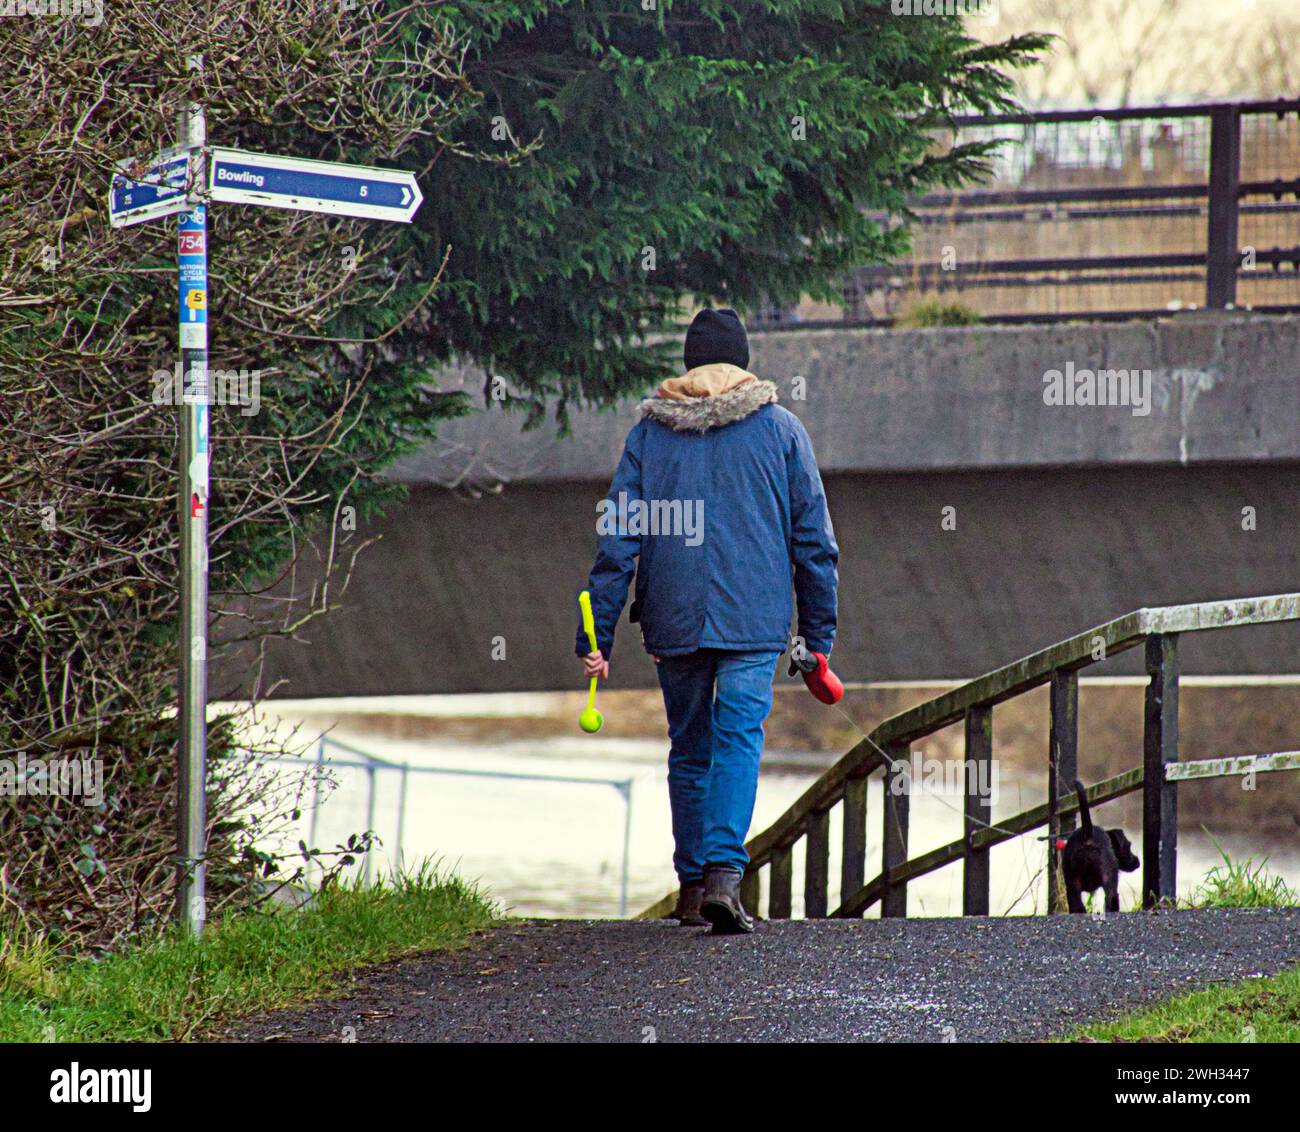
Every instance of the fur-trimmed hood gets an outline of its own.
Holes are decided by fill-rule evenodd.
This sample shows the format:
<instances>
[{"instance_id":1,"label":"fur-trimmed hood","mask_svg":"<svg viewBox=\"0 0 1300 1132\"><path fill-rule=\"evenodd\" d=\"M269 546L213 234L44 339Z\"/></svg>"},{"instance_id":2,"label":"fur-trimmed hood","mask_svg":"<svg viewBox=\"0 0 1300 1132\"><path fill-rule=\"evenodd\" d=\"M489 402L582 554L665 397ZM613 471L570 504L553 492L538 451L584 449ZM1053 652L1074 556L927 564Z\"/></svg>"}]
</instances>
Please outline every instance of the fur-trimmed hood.
<instances>
[{"instance_id":1,"label":"fur-trimmed hood","mask_svg":"<svg viewBox=\"0 0 1300 1132\"><path fill-rule=\"evenodd\" d=\"M778 400L776 385L728 363L714 363L689 370L685 375L663 382L654 396L643 400L640 407L640 417L655 420L675 430L701 432L733 423Z\"/></svg>"}]
</instances>

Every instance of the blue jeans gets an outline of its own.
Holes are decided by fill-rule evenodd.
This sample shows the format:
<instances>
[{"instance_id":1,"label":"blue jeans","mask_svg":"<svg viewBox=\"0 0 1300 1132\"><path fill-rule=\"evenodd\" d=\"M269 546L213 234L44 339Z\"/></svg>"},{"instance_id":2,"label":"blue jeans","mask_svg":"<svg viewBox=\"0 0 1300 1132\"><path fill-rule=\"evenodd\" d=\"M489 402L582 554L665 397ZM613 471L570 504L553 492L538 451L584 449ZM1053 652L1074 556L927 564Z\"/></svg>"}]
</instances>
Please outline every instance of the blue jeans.
<instances>
[{"instance_id":1,"label":"blue jeans","mask_svg":"<svg viewBox=\"0 0 1300 1132\"><path fill-rule=\"evenodd\" d=\"M682 883L701 880L705 865L723 865L743 871L749 860L744 844L754 809L765 722L772 705L772 683L779 652L704 649L682 656L665 658L656 666L665 704L671 742L668 777L675 849L674 866Z\"/></svg>"}]
</instances>

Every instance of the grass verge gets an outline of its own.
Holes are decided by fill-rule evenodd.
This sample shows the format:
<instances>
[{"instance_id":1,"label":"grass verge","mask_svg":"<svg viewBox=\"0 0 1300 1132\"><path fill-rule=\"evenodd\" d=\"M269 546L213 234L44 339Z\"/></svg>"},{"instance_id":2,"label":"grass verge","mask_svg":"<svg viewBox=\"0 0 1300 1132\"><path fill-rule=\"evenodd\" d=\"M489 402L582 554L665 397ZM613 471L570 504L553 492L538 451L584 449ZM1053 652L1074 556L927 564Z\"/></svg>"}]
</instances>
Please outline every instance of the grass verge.
<instances>
[{"instance_id":1,"label":"grass verge","mask_svg":"<svg viewBox=\"0 0 1300 1132\"><path fill-rule=\"evenodd\" d=\"M1300 968L1270 978L1252 979L1193 992L1112 1020L1083 1027L1072 1037L1073 1041L1148 1042L1300 1042ZM1266 871L1267 859L1233 862L1216 841L1222 864L1214 867L1182 906L1191 909L1293 907L1300 903L1300 895L1281 878Z\"/></svg>"},{"instance_id":2,"label":"grass verge","mask_svg":"<svg viewBox=\"0 0 1300 1132\"><path fill-rule=\"evenodd\" d=\"M1071 1038L1075 1041L1126 1041L1239 1043L1244 1042L1300 1042L1300 970L1291 970L1270 978L1250 979L1237 984L1207 988L1129 1014L1120 1019L1084 1027Z\"/></svg>"},{"instance_id":3,"label":"grass verge","mask_svg":"<svg viewBox=\"0 0 1300 1132\"><path fill-rule=\"evenodd\" d=\"M417 952L461 946L498 917L495 909L474 886L426 867L372 887L330 887L305 909L233 914L211 923L198 941L174 929L129 950L100 959L61 957L40 941L0 928L0 1041L189 1041L211 1030L218 1021L292 1005L333 992L336 973Z\"/></svg>"}]
</instances>

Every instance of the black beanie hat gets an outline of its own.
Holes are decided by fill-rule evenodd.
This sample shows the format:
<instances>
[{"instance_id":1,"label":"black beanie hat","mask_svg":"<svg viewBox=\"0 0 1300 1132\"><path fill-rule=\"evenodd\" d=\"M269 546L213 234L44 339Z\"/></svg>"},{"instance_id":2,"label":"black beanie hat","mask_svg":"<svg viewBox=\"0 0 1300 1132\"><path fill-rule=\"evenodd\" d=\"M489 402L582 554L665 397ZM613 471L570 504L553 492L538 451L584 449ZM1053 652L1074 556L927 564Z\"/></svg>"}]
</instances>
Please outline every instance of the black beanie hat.
<instances>
[{"instance_id":1,"label":"black beanie hat","mask_svg":"<svg viewBox=\"0 0 1300 1132\"><path fill-rule=\"evenodd\" d=\"M695 316L686 334L684 349L684 362L687 370L712 363L729 363L744 369L749 365L749 349L746 331L735 310L729 308L715 309L703 309Z\"/></svg>"}]
</instances>

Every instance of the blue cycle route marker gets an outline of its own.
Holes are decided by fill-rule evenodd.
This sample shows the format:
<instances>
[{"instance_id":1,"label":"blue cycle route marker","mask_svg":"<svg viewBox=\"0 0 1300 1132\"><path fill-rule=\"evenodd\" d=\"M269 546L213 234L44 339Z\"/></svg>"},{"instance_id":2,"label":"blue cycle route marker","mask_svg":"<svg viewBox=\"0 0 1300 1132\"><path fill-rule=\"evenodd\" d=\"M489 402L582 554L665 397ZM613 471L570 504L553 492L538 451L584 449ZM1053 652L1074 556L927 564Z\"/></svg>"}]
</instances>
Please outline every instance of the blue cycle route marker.
<instances>
[{"instance_id":1,"label":"blue cycle route marker","mask_svg":"<svg viewBox=\"0 0 1300 1132\"><path fill-rule=\"evenodd\" d=\"M207 275L206 208L202 205L195 205L180 218L178 229L178 318L179 340L182 349L206 350L208 346L207 335Z\"/></svg>"}]
</instances>

